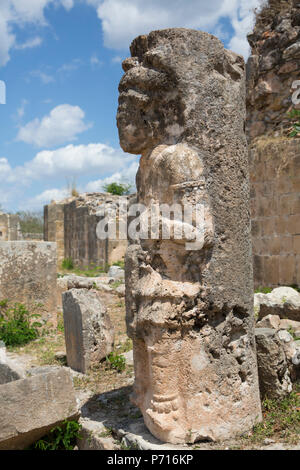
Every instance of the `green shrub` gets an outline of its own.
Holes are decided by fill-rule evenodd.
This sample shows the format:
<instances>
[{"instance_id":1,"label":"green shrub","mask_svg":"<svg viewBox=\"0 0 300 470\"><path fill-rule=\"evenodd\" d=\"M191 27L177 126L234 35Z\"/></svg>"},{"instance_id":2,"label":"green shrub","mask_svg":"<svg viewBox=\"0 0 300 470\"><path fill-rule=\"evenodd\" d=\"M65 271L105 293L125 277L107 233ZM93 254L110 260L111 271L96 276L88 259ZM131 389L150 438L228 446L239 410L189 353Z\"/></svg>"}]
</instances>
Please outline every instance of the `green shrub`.
<instances>
[{"instance_id":1,"label":"green shrub","mask_svg":"<svg viewBox=\"0 0 300 470\"><path fill-rule=\"evenodd\" d=\"M131 187L131 185L129 184L125 184L113 182L113 183L108 184L104 185L104 191L111 194L116 195L122 196L123 195L129 194Z\"/></svg>"},{"instance_id":2,"label":"green shrub","mask_svg":"<svg viewBox=\"0 0 300 470\"><path fill-rule=\"evenodd\" d=\"M74 264L72 258L68 257L70 258L65 258L62 262L62 268L66 270L70 270L74 269Z\"/></svg>"},{"instance_id":3,"label":"green shrub","mask_svg":"<svg viewBox=\"0 0 300 470\"><path fill-rule=\"evenodd\" d=\"M115 352L112 352L106 357L106 361L109 367L110 368L116 370L120 373L124 371L126 367L126 362L124 357L120 355Z\"/></svg>"},{"instance_id":4,"label":"green shrub","mask_svg":"<svg viewBox=\"0 0 300 470\"><path fill-rule=\"evenodd\" d=\"M14 346L23 345L35 339L39 336L38 328L42 326L42 324L34 320L41 316L37 314L30 314L24 305L17 303L15 303L13 307L9 307L7 299L0 302L0 339L4 342L6 346Z\"/></svg>"},{"instance_id":5,"label":"green shrub","mask_svg":"<svg viewBox=\"0 0 300 470\"><path fill-rule=\"evenodd\" d=\"M48 435L31 446L30 450L40 450L44 451L59 450L73 450L76 445L77 438L81 438L80 433L82 426L76 421L69 421L65 420L62 425L63 426L58 426L52 429Z\"/></svg>"},{"instance_id":6,"label":"green shrub","mask_svg":"<svg viewBox=\"0 0 300 470\"><path fill-rule=\"evenodd\" d=\"M42 212L22 211L16 213L19 216L20 220L20 225L22 233L39 233L39 234L43 233L44 220Z\"/></svg>"}]
</instances>

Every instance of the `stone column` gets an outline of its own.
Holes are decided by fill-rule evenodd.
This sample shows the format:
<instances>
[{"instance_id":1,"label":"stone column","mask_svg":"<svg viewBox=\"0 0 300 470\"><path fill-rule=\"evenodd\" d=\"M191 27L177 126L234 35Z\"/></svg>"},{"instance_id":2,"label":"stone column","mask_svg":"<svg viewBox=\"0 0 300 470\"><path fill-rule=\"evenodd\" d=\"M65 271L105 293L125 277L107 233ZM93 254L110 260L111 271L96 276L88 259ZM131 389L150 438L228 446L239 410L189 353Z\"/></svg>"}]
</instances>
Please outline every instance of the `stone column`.
<instances>
[{"instance_id":1,"label":"stone column","mask_svg":"<svg viewBox=\"0 0 300 470\"><path fill-rule=\"evenodd\" d=\"M147 427L159 439L173 443L226 439L250 430L261 417L254 335L252 258L250 233L248 164L245 131L245 92L244 61L241 57L225 49L218 39L206 33L184 29L167 29L136 38L131 45L131 57L123 62L124 74L119 87L120 94L117 120L121 145L125 152L142 155L137 176L138 202L146 207L140 224L145 229L153 207L159 205L192 209L193 216L187 223L177 212L168 214L164 210L160 218L160 229L131 244L126 254L126 301L128 333L134 343L135 382L133 400L141 409ZM200 206L201 217L198 221L194 215ZM170 236L165 236L165 228L170 229ZM176 236L183 228L181 238Z\"/></svg>"}]
</instances>

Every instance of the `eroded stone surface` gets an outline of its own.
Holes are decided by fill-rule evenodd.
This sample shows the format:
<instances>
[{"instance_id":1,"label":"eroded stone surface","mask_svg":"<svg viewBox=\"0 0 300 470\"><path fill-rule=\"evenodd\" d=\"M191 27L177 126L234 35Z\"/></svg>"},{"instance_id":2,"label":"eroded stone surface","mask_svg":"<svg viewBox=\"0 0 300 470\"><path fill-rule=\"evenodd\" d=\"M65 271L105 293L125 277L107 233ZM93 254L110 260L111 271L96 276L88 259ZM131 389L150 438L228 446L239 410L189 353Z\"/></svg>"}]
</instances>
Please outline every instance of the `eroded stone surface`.
<instances>
[{"instance_id":1,"label":"eroded stone surface","mask_svg":"<svg viewBox=\"0 0 300 470\"><path fill-rule=\"evenodd\" d=\"M300 45L299 37L300 27L300 3L296 0L269 0L264 4L261 12L257 15L254 30L247 36L251 47L251 53L247 65L247 101L248 115L247 124L249 136L253 138L275 132L280 133L290 127L290 121L286 113L293 108L292 97L296 90L292 86L295 81L299 80L299 73L300 63L299 59Z\"/></svg>"},{"instance_id":2,"label":"eroded stone surface","mask_svg":"<svg viewBox=\"0 0 300 470\"><path fill-rule=\"evenodd\" d=\"M61 424L66 419L76 419L78 416L78 409L74 392L72 380L68 370L61 368L47 373L43 373L21 380L17 380L0 386L0 450L15 450L24 449L39 439L57 425Z\"/></svg>"},{"instance_id":3,"label":"eroded stone surface","mask_svg":"<svg viewBox=\"0 0 300 470\"><path fill-rule=\"evenodd\" d=\"M57 282L56 259L56 244L47 242L30 242L20 241L0 242L0 299L7 299L11 302L19 302L25 304L26 307L33 311L39 306L38 313L42 313L44 318L48 319L52 317L54 321L56 320L57 306Z\"/></svg>"},{"instance_id":4,"label":"eroded stone surface","mask_svg":"<svg viewBox=\"0 0 300 470\"><path fill-rule=\"evenodd\" d=\"M265 294L255 294L257 304L259 308L258 317L260 320L269 315L278 315L282 319L289 319L293 321L300 321L300 294L294 289L290 287L279 287L274 289L273 289L271 293Z\"/></svg>"},{"instance_id":5,"label":"eroded stone surface","mask_svg":"<svg viewBox=\"0 0 300 470\"><path fill-rule=\"evenodd\" d=\"M63 304L64 326L66 344L67 360L68 365L73 369L80 372L85 373L93 362L98 362L107 356L113 350L114 340L114 329L109 317L98 292L94 290L80 289L71 289L63 294Z\"/></svg>"},{"instance_id":6,"label":"eroded stone surface","mask_svg":"<svg viewBox=\"0 0 300 470\"><path fill-rule=\"evenodd\" d=\"M266 397L271 398L281 398L292 392L292 385L290 373L284 348L276 330L267 328L259 328L255 330L257 350L258 367L259 377L260 391L262 398Z\"/></svg>"},{"instance_id":7,"label":"eroded stone surface","mask_svg":"<svg viewBox=\"0 0 300 470\"><path fill-rule=\"evenodd\" d=\"M253 298L249 208L249 187L247 150L244 131L245 105L244 65L242 57L224 49L220 41L208 34L193 30L171 29L149 33L134 40L131 46L132 58L125 60L123 67L126 72L121 81L118 116L120 142L124 151L142 155L137 177L138 199L147 208L141 220L142 227L149 218L152 204L187 204L194 209L198 203L204 209L202 226L196 226L194 220L185 225L185 236L179 240L174 233L182 227L182 221L169 216L161 219L164 226L171 228L172 236L165 240L160 234L129 246L126 258L126 299L128 332L134 343L135 381L134 401L142 411L146 425L155 437L171 443L180 443L224 439L249 430L261 418L254 338ZM203 230L204 244L191 247L192 236Z\"/></svg>"}]
</instances>

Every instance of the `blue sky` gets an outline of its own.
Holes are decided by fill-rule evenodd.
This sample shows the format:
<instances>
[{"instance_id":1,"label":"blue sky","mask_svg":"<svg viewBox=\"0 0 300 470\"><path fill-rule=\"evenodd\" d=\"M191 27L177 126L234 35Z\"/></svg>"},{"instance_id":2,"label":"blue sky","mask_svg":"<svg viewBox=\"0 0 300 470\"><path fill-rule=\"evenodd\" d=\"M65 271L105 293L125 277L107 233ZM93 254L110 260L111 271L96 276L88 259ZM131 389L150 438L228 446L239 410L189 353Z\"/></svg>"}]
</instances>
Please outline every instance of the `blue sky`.
<instances>
[{"instance_id":1,"label":"blue sky","mask_svg":"<svg viewBox=\"0 0 300 470\"><path fill-rule=\"evenodd\" d=\"M116 115L118 95L118 84L122 75L121 60L128 56L130 42L135 36L157 29L168 27L188 27L205 30L218 36L226 46L247 57L249 51L245 35L251 29L253 20L252 9L260 4L258 0L140 0L0 0L0 79L6 83L6 104L0 104L0 203L7 211L28 210L39 210L52 199L58 200L66 196L68 184L75 181L79 191L102 191L104 182L117 181L134 182L139 157L126 154L120 149L116 124Z\"/></svg>"}]
</instances>

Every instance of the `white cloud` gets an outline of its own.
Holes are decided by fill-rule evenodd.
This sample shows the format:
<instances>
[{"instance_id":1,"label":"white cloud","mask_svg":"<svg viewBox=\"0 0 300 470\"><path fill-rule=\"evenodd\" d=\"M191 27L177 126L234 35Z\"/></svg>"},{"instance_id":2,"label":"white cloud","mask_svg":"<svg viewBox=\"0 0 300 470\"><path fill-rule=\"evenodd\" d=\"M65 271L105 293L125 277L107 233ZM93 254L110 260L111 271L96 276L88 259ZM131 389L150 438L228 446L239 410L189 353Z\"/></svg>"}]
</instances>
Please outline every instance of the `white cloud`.
<instances>
[{"instance_id":1,"label":"white cloud","mask_svg":"<svg viewBox=\"0 0 300 470\"><path fill-rule=\"evenodd\" d=\"M120 64L122 62L122 58L119 56L114 56L111 60L112 63L115 64Z\"/></svg>"},{"instance_id":2,"label":"white cloud","mask_svg":"<svg viewBox=\"0 0 300 470\"><path fill-rule=\"evenodd\" d=\"M41 70L35 70L30 72L30 76L38 78L45 84L53 83L55 80L53 76L48 73L44 72ZM27 80L28 82L28 79Z\"/></svg>"},{"instance_id":3,"label":"white cloud","mask_svg":"<svg viewBox=\"0 0 300 470\"><path fill-rule=\"evenodd\" d=\"M261 4L261 0L247 0L246 5L244 1L239 1L240 5L232 15L232 25L236 34L230 39L229 48L233 50L238 53L242 54L246 59L248 56L250 51L250 47L247 40L247 33L251 31L253 27L254 23L254 15L250 13Z\"/></svg>"},{"instance_id":4,"label":"white cloud","mask_svg":"<svg viewBox=\"0 0 300 470\"><path fill-rule=\"evenodd\" d=\"M78 135L91 127L91 124L84 123L85 113L79 106L72 106L68 104L64 104L56 107L51 111L49 115L43 117L41 120L37 118L20 128L17 138L18 141L22 141L26 143L35 145L39 147L52 147L76 140Z\"/></svg>"},{"instance_id":5,"label":"white cloud","mask_svg":"<svg viewBox=\"0 0 300 470\"><path fill-rule=\"evenodd\" d=\"M60 73L68 73L78 69L79 67L83 65L82 59L76 58L71 61L71 62L63 64L63 65L58 68L57 72Z\"/></svg>"},{"instance_id":6,"label":"white cloud","mask_svg":"<svg viewBox=\"0 0 300 470\"><path fill-rule=\"evenodd\" d=\"M92 68L97 68L103 65L103 63L98 57L96 54L93 54L90 59L90 64Z\"/></svg>"},{"instance_id":7,"label":"white cloud","mask_svg":"<svg viewBox=\"0 0 300 470\"><path fill-rule=\"evenodd\" d=\"M21 184L26 184L30 183L34 180L39 180L53 178L63 178L79 176L93 176L95 173L102 174L120 173L126 175L122 172L127 171L129 176L133 170L130 165L137 162L137 156L126 154L120 149L116 149L101 143L92 143L87 145L79 145L75 146L72 144L53 150L44 150L38 153L32 160L27 162L22 166L12 168L9 164L8 160L4 158L0 158L0 180L10 183L18 182Z\"/></svg>"},{"instance_id":8,"label":"white cloud","mask_svg":"<svg viewBox=\"0 0 300 470\"><path fill-rule=\"evenodd\" d=\"M139 164L138 161L133 161L129 166L125 168L120 171L113 173L112 175L105 178L89 182L84 189L88 192L99 192L103 191L105 185L113 182L124 183L128 183L135 187L135 179Z\"/></svg>"},{"instance_id":9,"label":"white cloud","mask_svg":"<svg viewBox=\"0 0 300 470\"><path fill-rule=\"evenodd\" d=\"M37 47L41 45L43 41L41 37L35 37L28 40L21 44L17 44L15 45L15 49L20 50Z\"/></svg>"},{"instance_id":10,"label":"white cloud","mask_svg":"<svg viewBox=\"0 0 300 470\"><path fill-rule=\"evenodd\" d=\"M15 26L23 27L32 24L43 26L47 24L44 14L45 9L51 4L58 6L62 6L69 11L73 6L73 0L0 0L0 66L6 65L10 58L10 52L12 48L16 47L19 49L37 46L37 37L34 42L26 41L28 42L22 45L17 43L17 39L15 31Z\"/></svg>"},{"instance_id":11,"label":"white cloud","mask_svg":"<svg viewBox=\"0 0 300 470\"><path fill-rule=\"evenodd\" d=\"M28 104L29 104L28 100L24 99L23 99L20 106L17 110L17 117L18 119L22 119L24 117L25 113L25 109Z\"/></svg>"},{"instance_id":12,"label":"white cloud","mask_svg":"<svg viewBox=\"0 0 300 470\"><path fill-rule=\"evenodd\" d=\"M92 181L77 188L80 193L89 192L104 192L104 185L113 182L132 184L132 190L135 191L135 178L138 167L138 162L134 161L126 167L119 171L115 172L110 176L94 181ZM53 188L44 191L36 196L25 201L21 205L22 208L39 210L43 206L50 203L52 200L59 201L69 196L69 191L65 188Z\"/></svg>"},{"instance_id":13,"label":"white cloud","mask_svg":"<svg viewBox=\"0 0 300 470\"><path fill-rule=\"evenodd\" d=\"M121 149L117 149L101 143L74 146L73 144L51 151L41 151L30 161L21 166L13 168L5 157L0 158L0 179L1 183L0 198L2 204L9 204L16 209L40 209L44 204L48 203L53 199L58 200L67 196L66 181L73 179L83 179L89 183L82 183L78 186L79 192L103 191L103 184L115 181L130 183L134 186L136 173L138 166L138 157L124 153ZM48 187L34 197L26 197L27 192L31 195L36 184ZM101 179L88 181L97 175L106 175ZM55 181L56 187L49 189L50 181ZM56 186L61 183L61 188Z\"/></svg>"},{"instance_id":14,"label":"white cloud","mask_svg":"<svg viewBox=\"0 0 300 470\"><path fill-rule=\"evenodd\" d=\"M46 190L34 197L29 199L30 200L26 200L25 204L21 204L20 209L25 208L31 210L37 210L41 209L44 205L48 204L52 201L59 201L65 199L69 194L68 190L63 188L59 189L55 188L47 190Z\"/></svg>"},{"instance_id":15,"label":"white cloud","mask_svg":"<svg viewBox=\"0 0 300 470\"><path fill-rule=\"evenodd\" d=\"M110 48L117 49L127 49L133 38L141 34L146 34L152 30L173 27L183 27L208 30L220 34L220 19L227 17L231 21L234 33L230 46L237 52L247 55L246 40L246 34L251 28L253 15L251 10L260 4L262 0L209 0L188 0L163 0L151 0L151 3L147 0L85 0L88 4L96 7L98 16L102 23L105 45Z\"/></svg>"}]
</instances>

